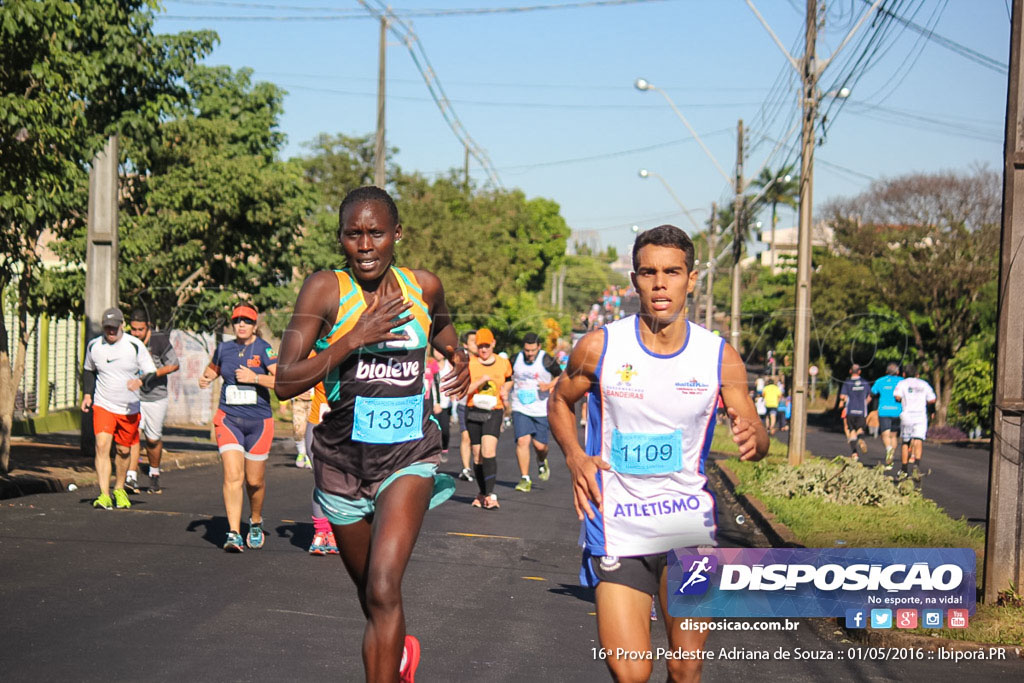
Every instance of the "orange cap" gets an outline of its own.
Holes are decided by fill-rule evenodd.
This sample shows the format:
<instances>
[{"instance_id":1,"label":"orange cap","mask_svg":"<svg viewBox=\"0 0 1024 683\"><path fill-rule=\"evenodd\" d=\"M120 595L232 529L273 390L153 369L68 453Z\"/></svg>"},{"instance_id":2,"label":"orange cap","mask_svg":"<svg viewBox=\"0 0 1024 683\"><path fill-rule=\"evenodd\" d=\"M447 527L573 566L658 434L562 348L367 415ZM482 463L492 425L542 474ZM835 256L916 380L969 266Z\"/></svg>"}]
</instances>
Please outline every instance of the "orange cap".
<instances>
[{"instance_id":1,"label":"orange cap","mask_svg":"<svg viewBox=\"0 0 1024 683\"><path fill-rule=\"evenodd\" d=\"M233 309L231 316L232 319L239 317L246 317L254 320L258 319L258 314L255 308L246 304L240 304Z\"/></svg>"},{"instance_id":2,"label":"orange cap","mask_svg":"<svg viewBox=\"0 0 1024 683\"><path fill-rule=\"evenodd\" d=\"M488 328L481 328L477 330L476 337L476 343L478 346L484 344L493 346L495 343L495 338L493 333Z\"/></svg>"}]
</instances>

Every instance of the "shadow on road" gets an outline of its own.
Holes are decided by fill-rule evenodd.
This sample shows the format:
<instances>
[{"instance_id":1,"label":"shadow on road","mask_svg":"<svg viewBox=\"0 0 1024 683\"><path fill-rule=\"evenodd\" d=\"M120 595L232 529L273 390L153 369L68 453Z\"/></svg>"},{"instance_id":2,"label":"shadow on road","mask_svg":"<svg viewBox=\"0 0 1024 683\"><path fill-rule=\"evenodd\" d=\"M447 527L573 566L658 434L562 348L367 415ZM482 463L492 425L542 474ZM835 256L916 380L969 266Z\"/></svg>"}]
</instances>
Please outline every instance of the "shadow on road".
<instances>
[{"instance_id":1,"label":"shadow on road","mask_svg":"<svg viewBox=\"0 0 1024 683\"><path fill-rule=\"evenodd\" d=\"M220 516L202 520L197 520L189 523L186 530L194 534L198 528L202 527L205 529L202 539L215 546L220 547L224 542L226 535L229 530L229 526L226 517Z\"/></svg>"},{"instance_id":2,"label":"shadow on road","mask_svg":"<svg viewBox=\"0 0 1024 683\"><path fill-rule=\"evenodd\" d=\"M295 522L288 524L284 524L277 526L274 530L279 538L289 538L292 545L305 551L308 549L312 542L314 534L314 528L312 522Z\"/></svg>"},{"instance_id":3,"label":"shadow on road","mask_svg":"<svg viewBox=\"0 0 1024 683\"><path fill-rule=\"evenodd\" d=\"M573 597L579 600L590 603L594 603L594 589L581 586L574 584L559 584L559 587L547 589L552 594Z\"/></svg>"}]
</instances>

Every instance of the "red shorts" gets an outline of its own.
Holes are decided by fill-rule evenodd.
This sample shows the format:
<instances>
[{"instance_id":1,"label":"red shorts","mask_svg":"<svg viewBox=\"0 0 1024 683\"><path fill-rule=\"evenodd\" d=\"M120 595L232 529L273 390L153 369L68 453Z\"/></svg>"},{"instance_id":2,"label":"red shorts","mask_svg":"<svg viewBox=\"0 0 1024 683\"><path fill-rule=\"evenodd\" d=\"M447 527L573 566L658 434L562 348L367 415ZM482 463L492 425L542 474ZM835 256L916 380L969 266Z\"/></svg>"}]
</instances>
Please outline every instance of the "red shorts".
<instances>
[{"instance_id":1,"label":"red shorts","mask_svg":"<svg viewBox=\"0 0 1024 683\"><path fill-rule=\"evenodd\" d=\"M112 434L114 442L125 447L130 447L140 442L140 436L139 427L141 414L137 413L129 415L124 415L113 413L103 408L93 404L92 408L93 416L93 430L95 435L103 433Z\"/></svg>"}]
</instances>

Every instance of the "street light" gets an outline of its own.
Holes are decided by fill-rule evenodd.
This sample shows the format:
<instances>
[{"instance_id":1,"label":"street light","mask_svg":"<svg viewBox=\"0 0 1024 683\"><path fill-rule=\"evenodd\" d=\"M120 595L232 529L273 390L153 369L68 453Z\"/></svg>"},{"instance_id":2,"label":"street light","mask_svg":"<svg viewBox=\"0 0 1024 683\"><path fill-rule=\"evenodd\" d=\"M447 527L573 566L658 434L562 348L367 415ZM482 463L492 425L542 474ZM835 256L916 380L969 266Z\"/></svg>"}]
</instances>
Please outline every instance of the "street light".
<instances>
[{"instance_id":1,"label":"street light","mask_svg":"<svg viewBox=\"0 0 1024 683\"><path fill-rule=\"evenodd\" d=\"M639 178L646 179L652 176L657 178L661 183L687 217L697 233L701 228L694 218L689 209L684 204L672 189L663 176L655 172L650 171L647 169L640 169L638 172Z\"/></svg>"}]
</instances>

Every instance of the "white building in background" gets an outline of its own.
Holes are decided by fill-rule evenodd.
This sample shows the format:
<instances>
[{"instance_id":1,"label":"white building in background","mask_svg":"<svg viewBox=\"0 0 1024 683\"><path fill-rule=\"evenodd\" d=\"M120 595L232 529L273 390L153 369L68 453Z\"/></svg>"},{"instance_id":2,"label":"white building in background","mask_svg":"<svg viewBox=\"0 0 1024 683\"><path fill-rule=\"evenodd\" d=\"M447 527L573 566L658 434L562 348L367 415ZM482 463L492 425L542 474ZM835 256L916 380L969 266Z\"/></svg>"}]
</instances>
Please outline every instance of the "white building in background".
<instances>
[{"instance_id":1,"label":"white building in background","mask_svg":"<svg viewBox=\"0 0 1024 683\"><path fill-rule=\"evenodd\" d=\"M777 274L783 271L795 269L798 250L798 228L794 226L785 228L777 227L775 231L774 258L775 267L772 274ZM823 221L812 224L811 247L824 247L830 250L834 249L834 231L832 227ZM759 264L763 267L772 267L773 257L770 230L762 230L759 234L759 239L767 248L759 253Z\"/></svg>"}]
</instances>

